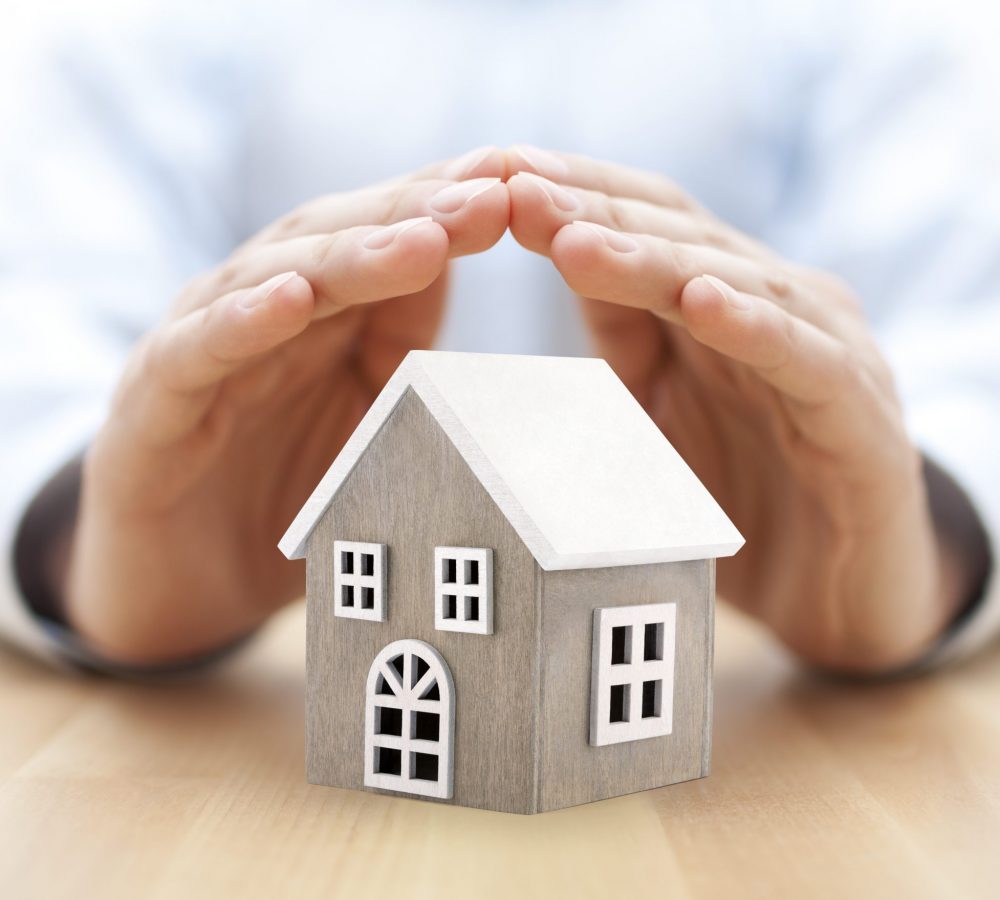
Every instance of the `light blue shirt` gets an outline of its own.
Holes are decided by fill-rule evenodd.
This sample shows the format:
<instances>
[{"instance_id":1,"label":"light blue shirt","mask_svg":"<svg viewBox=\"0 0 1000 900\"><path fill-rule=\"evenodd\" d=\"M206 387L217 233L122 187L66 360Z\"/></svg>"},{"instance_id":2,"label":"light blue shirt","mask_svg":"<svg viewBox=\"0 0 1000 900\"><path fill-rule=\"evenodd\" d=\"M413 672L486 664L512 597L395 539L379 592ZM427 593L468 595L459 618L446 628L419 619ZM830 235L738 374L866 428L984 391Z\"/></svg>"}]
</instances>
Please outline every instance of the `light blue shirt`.
<instances>
[{"instance_id":1,"label":"light blue shirt","mask_svg":"<svg viewBox=\"0 0 1000 900\"><path fill-rule=\"evenodd\" d=\"M996 121L998 79L984 35L999 30L949 5L941 16L927 5L843 2L580 2L496 3L382 0L353 5L293 0L281 4L229 3L43 4L12 13L0 41L0 548L0 633L43 655L58 655L58 646L28 611L14 581L10 550L22 513L39 486L97 430L130 344L157 321L187 278L224 260L236 244L293 206L319 194L361 186L486 143L530 142L664 172L717 214L793 259L838 272L859 291L898 377L914 437L968 490L998 548L1000 533L1000 153ZM507 236L487 254L458 260L440 346L473 350L565 354L588 352L572 296L548 261L524 251ZM1000 629L1000 590L994 577L985 603L942 650L940 658L969 651Z\"/></svg>"}]
</instances>

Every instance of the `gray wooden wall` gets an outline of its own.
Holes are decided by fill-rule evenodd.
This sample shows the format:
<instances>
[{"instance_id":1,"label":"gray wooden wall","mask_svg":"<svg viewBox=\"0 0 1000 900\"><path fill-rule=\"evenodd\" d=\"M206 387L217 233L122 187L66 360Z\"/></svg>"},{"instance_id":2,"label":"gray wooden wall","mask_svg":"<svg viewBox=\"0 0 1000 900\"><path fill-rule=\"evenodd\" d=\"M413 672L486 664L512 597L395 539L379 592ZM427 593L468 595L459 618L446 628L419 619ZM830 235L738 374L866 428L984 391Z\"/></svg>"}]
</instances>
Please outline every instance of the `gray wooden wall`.
<instances>
[{"instance_id":1,"label":"gray wooden wall","mask_svg":"<svg viewBox=\"0 0 1000 900\"><path fill-rule=\"evenodd\" d=\"M541 620L542 624L541 653L540 786L539 811L554 809L708 775L711 737L711 684L714 600L714 560L615 568L542 572ZM672 735L598 747L589 746L592 620L594 608L676 601L677 607Z\"/></svg>"},{"instance_id":2,"label":"gray wooden wall","mask_svg":"<svg viewBox=\"0 0 1000 900\"><path fill-rule=\"evenodd\" d=\"M536 793L534 762L537 564L417 396L409 390L372 443L312 536L308 549L307 774L310 782L363 790L365 687L369 666L380 649L393 640L412 637L433 645L447 661L455 682L456 711L454 793L454 804L516 812L534 812ZM435 631L433 548L438 545L488 547L494 550L494 636ZM382 624L333 616L333 543L335 539L379 542L388 544L387 621Z\"/></svg>"}]
</instances>

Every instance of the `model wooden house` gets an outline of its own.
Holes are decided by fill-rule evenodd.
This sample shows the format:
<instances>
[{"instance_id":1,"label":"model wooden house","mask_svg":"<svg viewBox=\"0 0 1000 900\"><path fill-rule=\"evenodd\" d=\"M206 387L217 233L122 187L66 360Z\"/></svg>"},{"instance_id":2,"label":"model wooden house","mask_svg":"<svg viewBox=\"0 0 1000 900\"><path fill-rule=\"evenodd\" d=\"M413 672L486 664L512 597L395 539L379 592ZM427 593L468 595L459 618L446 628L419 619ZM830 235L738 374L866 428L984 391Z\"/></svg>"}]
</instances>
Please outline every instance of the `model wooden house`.
<instances>
[{"instance_id":1,"label":"model wooden house","mask_svg":"<svg viewBox=\"0 0 1000 900\"><path fill-rule=\"evenodd\" d=\"M709 769L715 558L735 553L743 542L735 527L604 361L600 360L412 351L394 374L280 542L286 557L307 559L307 775L312 783L427 797L484 809L535 813L703 776Z\"/></svg>"}]
</instances>

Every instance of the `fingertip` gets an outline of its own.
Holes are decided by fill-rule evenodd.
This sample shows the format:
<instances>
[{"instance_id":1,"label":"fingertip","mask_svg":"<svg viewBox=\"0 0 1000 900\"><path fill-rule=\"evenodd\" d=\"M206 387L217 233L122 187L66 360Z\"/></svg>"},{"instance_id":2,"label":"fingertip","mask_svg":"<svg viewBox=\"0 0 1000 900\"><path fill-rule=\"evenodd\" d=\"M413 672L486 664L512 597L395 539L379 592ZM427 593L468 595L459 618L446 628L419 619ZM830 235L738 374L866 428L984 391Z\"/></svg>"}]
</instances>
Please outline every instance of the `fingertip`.
<instances>
[{"instance_id":1,"label":"fingertip","mask_svg":"<svg viewBox=\"0 0 1000 900\"><path fill-rule=\"evenodd\" d=\"M596 267L620 269L629 266L640 260L640 244L631 236L589 221L576 220L561 227L551 241L552 258L558 265L565 264L580 268Z\"/></svg>"},{"instance_id":2,"label":"fingertip","mask_svg":"<svg viewBox=\"0 0 1000 900\"><path fill-rule=\"evenodd\" d=\"M465 153L445 165L441 172L441 176L446 179L459 181L483 177L496 177L504 180L506 173L506 157L504 151L496 145L483 145Z\"/></svg>"},{"instance_id":3,"label":"fingertip","mask_svg":"<svg viewBox=\"0 0 1000 900\"><path fill-rule=\"evenodd\" d=\"M697 338L700 334L714 331L724 324L739 326L739 317L753 310L753 299L747 295L737 291L725 282L713 275L705 274L689 280L681 292L680 303L682 316Z\"/></svg>"},{"instance_id":4,"label":"fingertip","mask_svg":"<svg viewBox=\"0 0 1000 900\"><path fill-rule=\"evenodd\" d=\"M519 172L532 172L547 178L555 180L564 180L570 175L570 167L568 162L560 156L552 152L530 144L516 144L508 147L505 152L508 178Z\"/></svg>"},{"instance_id":5,"label":"fingertip","mask_svg":"<svg viewBox=\"0 0 1000 900\"><path fill-rule=\"evenodd\" d=\"M682 290L680 298L680 307L686 318L689 315L696 316L724 312L726 305L726 298L722 288L707 276L703 275L689 280Z\"/></svg>"}]
</instances>

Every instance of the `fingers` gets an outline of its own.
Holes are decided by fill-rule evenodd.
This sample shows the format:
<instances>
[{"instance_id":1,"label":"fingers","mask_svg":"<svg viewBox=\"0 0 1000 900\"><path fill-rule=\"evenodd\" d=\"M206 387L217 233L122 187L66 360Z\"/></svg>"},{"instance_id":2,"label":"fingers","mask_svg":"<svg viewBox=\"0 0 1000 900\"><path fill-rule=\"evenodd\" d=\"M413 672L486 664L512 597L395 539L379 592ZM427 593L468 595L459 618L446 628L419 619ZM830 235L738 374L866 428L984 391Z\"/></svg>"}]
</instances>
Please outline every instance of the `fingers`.
<instances>
[{"instance_id":1,"label":"fingers","mask_svg":"<svg viewBox=\"0 0 1000 900\"><path fill-rule=\"evenodd\" d=\"M631 198L614 197L598 191L558 184L530 172L521 172L511 177L507 183L510 196L510 228L513 235L522 245L535 252L546 254L553 237L561 227L577 220L591 221L620 231L661 236L673 241L708 246L747 256L773 259L772 253L762 245L704 212L678 209Z\"/></svg>"},{"instance_id":2,"label":"fingers","mask_svg":"<svg viewBox=\"0 0 1000 900\"><path fill-rule=\"evenodd\" d=\"M694 339L751 370L782 396L798 430L824 453L861 458L882 452L885 429L872 427L875 419L890 416L864 360L850 350L848 345L815 326L792 315L769 300L740 291L710 275L694 279L683 289L680 307L684 326Z\"/></svg>"},{"instance_id":3,"label":"fingers","mask_svg":"<svg viewBox=\"0 0 1000 900\"><path fill-rule=\"evenodd\" d=\"M305 203L278 219L244 245L250 247L309 234L326 234L359 225L384 225L419 216L432 216L447 227L457 211L455 197L469 199L479 191L494 188L488 203L475 206L483 220L481 224L485 234L463 244L467 235L456 234L456 257L466 253L478 253L497 242L508 224L495 215L506 200L506 189L501 186L502 167L473 163L473 170L499 172L491 175L460 179L448 179L438 173L433 177L396 179L359 190L327 195ZM484 235L493 234L492 242Z\"/></svg>"},{"instance_id":4,"label":"fingers","mask_svg":"<svg viewBox=\"0 0 1000 900\"><path fill-rule=\"evenodd\" d=\"M581 155L550 151L528 145L515 145L506 150L506 173L508 180L518 172L531 172L560 183L602 192L607 195L637 199L664 206L693 211L703 209L689 195L673 182L661 175L617 164L597 160Z\"/></svg>"},{"instance_id":5,"label":"fingers","mask_svg":"<svg viewBox=\"0 0 1000 900\"><path fill-rule=\"evenodd\" d=\"M510 217L507 188L496 178L450 183L428 195L427 184L406 186L411 198L421 200L412 208L424 210L424 215L383 226L368 224L339 229L329 233L302 236L245 246L230 258L227 264L189 285L180 307L184 311L206 304L223 293L256 284L281 271L296 270L310 281L318 296L317 316L325 316L349 306L421 291L440 275L448 258L489 248L504 234Z\"/></svg>"},{"instance_id":6,"label":"fingers","mask_svg":"<svg viewBox=\"0 0 1000 900\"><path fill-rule=\"evenodd\" d=\"M559 229L552 241L548 253L570 287L583 296L647 310L670 321L680 322L678 307L681 291L688 282L704 273L716 275L739 290L772 299L791 312L834 332L845 326L832 311L823 308L806 282L786 276L784 267L773 262L752 259L713 248L638 233L626 234L595 223L576 221Z\"/></svg>"},{"instance_id":7,"label":"fingers","mask_svg":"<svg viewBox=\"0 0 1000 900\"><path fill-rule=\"evenodd\" d=\"M443 179L459 181L472 178L491 177L504 178L506 173L506 152L493 144L475 148L459 156L432 163L407 176L403 176L401 180L419 181L429 179Z\"/></svg>"},{"instance_id":8,"label":"fingers","mask_svg":"<svg viewBox=\"0 0 1000 900\"><path fill-rule=\"evenodd\" d=\"M133 355L116 398L113 420L120 426L129 426L134 439L155 447L173 442L188 434L204 417L220 384L253 360L273 350L302 332L311 321L315 297L308 281L296 272L285 272L251 288L235 291L152 332Z\"/></svg>"},{"instance_id":9,"label":"fingers","mask_svg":"<svg viewBox=\"0 0 1000 900\"><path fill-rule=\"evenodd\" d=\"M436 279L445 266L451 249L448 233L428 216L381 226L364 226L338 231L331 235L307 236L264 245L231 261L201 288L210 297L261 283L279 272L294 269L309 281L316 296L315 318L322 318L349 307L420 291Z\"/></svg>"}]
</instances>

